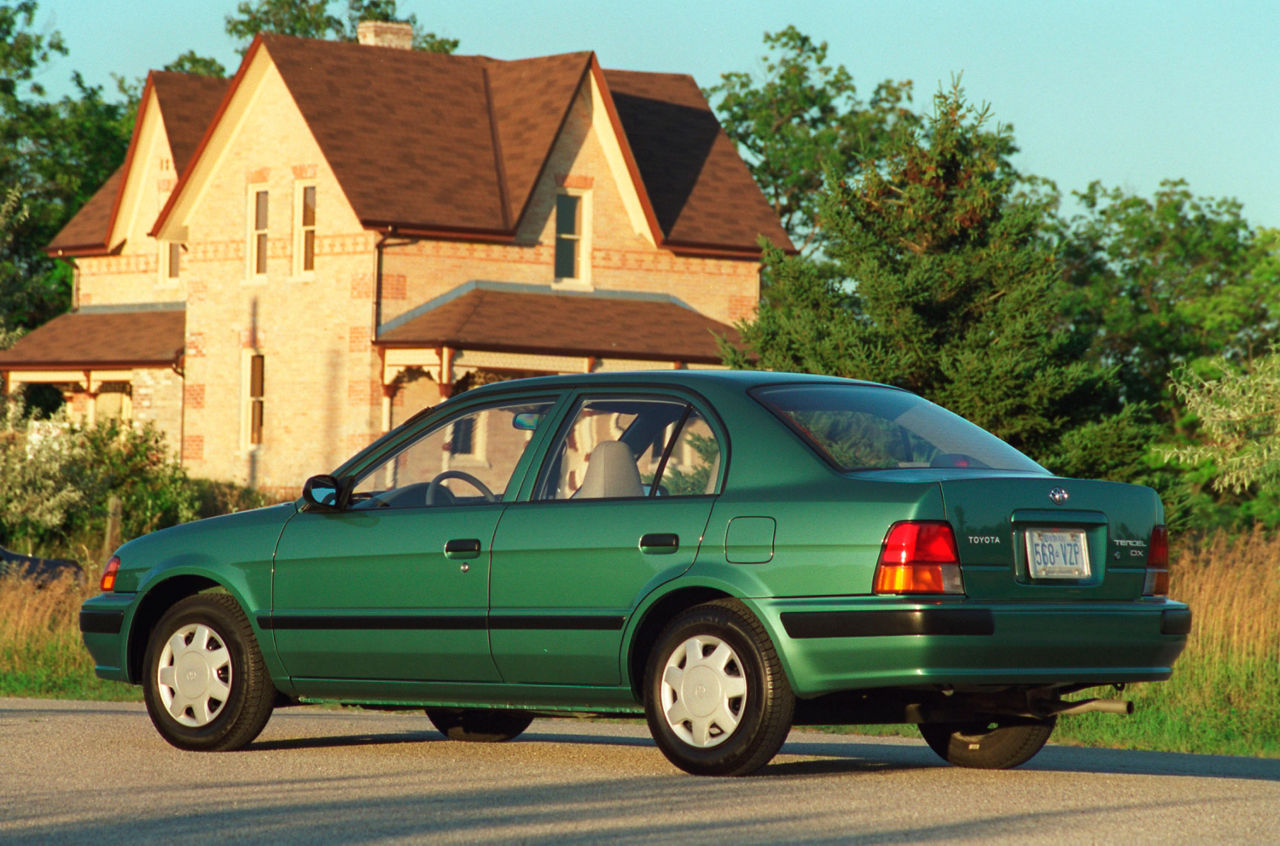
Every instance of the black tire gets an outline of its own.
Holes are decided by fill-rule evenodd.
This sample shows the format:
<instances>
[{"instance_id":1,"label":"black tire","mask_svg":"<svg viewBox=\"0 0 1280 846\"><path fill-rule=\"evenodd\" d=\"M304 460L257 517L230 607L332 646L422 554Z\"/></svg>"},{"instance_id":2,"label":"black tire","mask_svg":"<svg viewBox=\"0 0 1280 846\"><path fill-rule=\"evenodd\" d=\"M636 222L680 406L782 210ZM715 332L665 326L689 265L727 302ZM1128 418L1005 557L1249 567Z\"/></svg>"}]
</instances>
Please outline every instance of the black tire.
<instances>
[{"instance_id":1,"label":"black tire","mask_svg":"<svg viewBox=\"0 0 1280 846\"><path fill-rule=\"evenodd\" d=\"M756 618L736 600L721 600L691 608L669 622L648 659L644 691L646 717L655 742L672 764L694 775L742 776L754 772L771 760L787 738L796 702L768 634Z\"/></svg>"},{"instance_id":2,"label":"black tire","mask_svg":"<svg viewBox=\"0 0 1280 846\"><path fill-rule=\"evenodd\" d=\"M276 695L248 619L232 596L222 594L200 594L179 601L164 614L152 632L147 646L143 686L147 710L156 729L167 742L180 749L198 751L225 751L243 748L256 738L271 716Z\"/></svg>"},{"instance_id":3,"label":"black tire","mask_svg":"<svg viewBox=\"0 0 1280 846\"><path fill-rule=\"evenodd\" d=\"M533 715L515 710L481 709L429 708L425 712L433 725L448 739L473 742L504 742L519 736L532 723Z\"/></svg>"},{"instance_id":4,"label":"black tire","mask_svg":"<svg viewBox=\"0 0 1280 846\"><path fill-rule=\"evenodd\" d=\"M1038 753L1048 740L1056 724L1056 717L1040 721L1028 720L1014 720L967 724L949 723L919 724L919 730L931 749L944 760L961 767L988 769L1007 769L1021 765Z\"/></svg>"}]
</instances>

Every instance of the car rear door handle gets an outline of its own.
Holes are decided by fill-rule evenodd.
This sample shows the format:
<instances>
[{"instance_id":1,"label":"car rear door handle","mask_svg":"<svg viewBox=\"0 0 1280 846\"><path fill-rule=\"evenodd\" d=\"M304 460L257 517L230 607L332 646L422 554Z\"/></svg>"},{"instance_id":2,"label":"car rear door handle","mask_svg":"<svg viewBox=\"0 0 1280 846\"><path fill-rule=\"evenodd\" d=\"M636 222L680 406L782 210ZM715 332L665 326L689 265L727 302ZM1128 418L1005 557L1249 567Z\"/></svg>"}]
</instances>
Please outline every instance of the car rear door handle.
<instances>
[{"instance_id":1,"label":"car rear door handle","mask_svg":"<svg viewBox=\"0 0 1280 846\"><path fill-rule=\"evenodd\" d=\"M481 549L480 539L468 538L466 539L452 539L447 541L444 546L444 554L447 559L472 559L479 556Z\"/></svg>"},{"instance_id":2,"label":"car rear door handle","mask_svg":"<svg viewBox=\"0 0 1280 846\"><path fill-rule=\"evenodd\" d=\"M671 554L677 551L679 547L679 539L676 533L646 533L640 538L639 545L640 552L651 554Z\"/></svg>"}]
</instances>

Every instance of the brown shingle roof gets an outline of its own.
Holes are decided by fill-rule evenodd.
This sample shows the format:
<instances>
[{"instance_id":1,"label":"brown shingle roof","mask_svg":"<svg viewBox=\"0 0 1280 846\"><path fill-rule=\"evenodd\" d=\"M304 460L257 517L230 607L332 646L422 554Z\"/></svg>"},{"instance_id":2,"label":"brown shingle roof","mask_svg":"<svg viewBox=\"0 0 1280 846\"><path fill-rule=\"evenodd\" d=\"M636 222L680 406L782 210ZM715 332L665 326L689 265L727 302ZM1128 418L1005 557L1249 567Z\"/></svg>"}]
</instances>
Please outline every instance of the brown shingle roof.
<instances>
[{"instance_id":1,"label":"brown shingle roof","mask_svg":"<svg viewBox=\"0 0 1280 846\"><path fill-rule=\"evenodd\" d=\"M180 174L192 156L205 129L214 116L229 85L229 80L185 73L153 71L148 78L142 101L146 105L149 91L155 91L176 171ZM132 162L142 117L139 113L126 161L70 220L44 250L50 254L93 255L105 254L114 247L108 243L127 173Z\"/></svg>"},{"instance_id":2,"label":"brown shingle roof","mask_svg":"<svg viewBox=\"0 0 1280 846\"><path fill-rule=\"evenodd\" d=\"M754 247L760 234L784 249L792 248L789 239L726 133L722 129L691 76L605 70L604 75L659 224L670 245Z\"/></svg>"},{"instance_id":3,"label":"brown shingle roof","mask_svg":"<svg viewBox=\"0 0 1280 846\"><path fill-rule=\"evenodd\" d=\"M468 283L459 293L381 333L376 343L385 347L451 347L470 350L691 362L708 364L721 362L716 335L738 342L737 330L709 318L669 298L515 290L508 286Z\"/></svg>"},{"instance_id":4,"label":"brown shingle roof","mask_svg":"<svg viewBox=\"0 0 1280 846\"><path fill-rule=\"evenodd\" d=\"M111 250L108 243L115 205L122 187L125 169L122 164L64 226L44 250L55 257L61 254L103 254Z\"/></svg>"},{"instance_id":5,"label":"brown shingle roof","mask_svg":"<svg viewBox=\"0 0 1280 846\"><path fill-rule=\"evenodd\" d=\"M238 76L262 49L276 66L360 221L368 228L395 227L403 231L501 239L512 238L583 79L591 72L605 89L604 98L639 182L638 188L657 241L669 247L754 254L759 234L788 249L792 245L690 76L601 70L589 51L508 62L477 56L455 56L269 34L256 39Z\"/></svg>"},{"instance_id":6,"label":"brown shingle roof","mask_svg":"<svg viewBox=\"0 0 1280 846\"><path fill-rule=\"evenodd\" d=\"M185 311L178 309L147 309L139 310L85 311L63 314L27 334L8 350L0 351L0 369L64 369L71 370L116 367L164 367L176 363L182 354L185 336Z\"/></svg>"},{"instance_id":7,"label":"brown shingle roof","mask_svg":"<svg viewBox=\"0 0 1280 846\"><path fill-rule=\"evenodd\" d=\"M483 66L474 60L416 51L268 35L261 41L279 71L354 210L365 225L396 224L404 226L495 232L509 230L502 206Z\"/></svg>"},{"instance_id":8,"label":"brown shingle roof","mask_svg":"<svg viewBox=\"0 0 1280 846\"><path fill-rule=\"evenodd\" d=\"M159 103L176 171L180 175L189 163L209 123L213 118L230 84L228 79L178 72L154 71L149 75Z\"/></svg>"},{"instance_id":9,"label":"brown shingle roof","mask_svg":"<svg viewBox=\"0 0 1280 846\"><path fill-rule=\"evenodd\" d=\"M591 54L582 52L517 61L486 60L485 67L489 77L492 108L508 194L509 226L514 227L520 219L563 124L572 100L589 66Z\"/></svg>"}]
</instances>

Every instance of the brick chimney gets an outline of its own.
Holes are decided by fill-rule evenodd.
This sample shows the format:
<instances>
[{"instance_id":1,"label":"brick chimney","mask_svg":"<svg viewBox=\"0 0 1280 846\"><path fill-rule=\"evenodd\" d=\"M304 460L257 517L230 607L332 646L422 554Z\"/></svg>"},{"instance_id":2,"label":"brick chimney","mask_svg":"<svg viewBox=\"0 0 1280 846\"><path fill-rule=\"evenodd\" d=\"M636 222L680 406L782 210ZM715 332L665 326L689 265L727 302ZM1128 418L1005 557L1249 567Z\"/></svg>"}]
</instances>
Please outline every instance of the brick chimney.
<instances>
[{"instance_id":1,"label":"brick chimney","mask_svg":"<svg viewBox=\"0 0 1280 846\"><path fill-rule=\"evenodd\" d=\"M407 50L412 49L413 35L412 24L405 22L373 21L366 20L358 22L357 33L358 44L364 45L388 47Z\"/></svg>"}]
</instances>

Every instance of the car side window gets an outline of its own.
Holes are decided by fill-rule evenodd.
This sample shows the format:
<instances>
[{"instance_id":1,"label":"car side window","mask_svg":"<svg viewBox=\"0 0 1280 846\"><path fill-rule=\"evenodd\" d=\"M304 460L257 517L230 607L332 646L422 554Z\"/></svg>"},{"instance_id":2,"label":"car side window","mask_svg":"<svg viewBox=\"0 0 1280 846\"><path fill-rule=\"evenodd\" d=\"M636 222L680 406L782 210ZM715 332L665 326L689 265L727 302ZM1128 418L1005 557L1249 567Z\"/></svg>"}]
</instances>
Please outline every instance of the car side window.
<instances>
[{"instance_id":1,"label":"car side window","mask_svg":"<svg viewBox=\"0 0 1280 846\"><path fill-rule=\"evenodd\" d=\"M630 498L714 493L720 461L720 443L702 415L688 403L676 400L616 397L599 397L580 400L568 426L553 449L536 497L543 500Z\"/></svg>"},{"instance_id":2,"label":"car side window","mask_svg":"<svg viewBox=\"0 0 1280 846\"><path fill-rule=\"evenodd\" d=\"M484 504L503 500L515 469L532 439L533 433L553 404L550 400L497 405L470 410L439 423L366 472L356 483L352 496L352 508L411 507Z\"/></svg>"}]
</instances>

